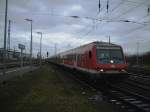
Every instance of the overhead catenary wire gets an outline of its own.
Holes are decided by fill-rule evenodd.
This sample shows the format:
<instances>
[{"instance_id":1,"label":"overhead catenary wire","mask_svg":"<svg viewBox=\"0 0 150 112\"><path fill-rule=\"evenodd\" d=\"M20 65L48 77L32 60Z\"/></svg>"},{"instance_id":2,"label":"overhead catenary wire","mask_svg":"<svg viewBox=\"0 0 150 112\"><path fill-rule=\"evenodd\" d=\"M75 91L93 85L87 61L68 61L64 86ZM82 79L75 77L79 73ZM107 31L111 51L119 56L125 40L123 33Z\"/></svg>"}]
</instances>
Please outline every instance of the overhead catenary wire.
<instances>
[{"instance_id":1,"label":"overhead catenary wire","mask_svg":"<svg viewBox=\"0 0 150 112\"><path fill-rule=\"evenodd\" d=\"M123 1L116 7L111 11L113 11L120 7L122 3L123 5L124 1L125 0L121 0ZM93 30L92 28L90 31L89 31L85 34L86 36L90 34ZM109 1L107 0L107 12L108 14L109 5ZM111 22L109 21L108 21L106 22ZM136 22L135 21L135 23L136 23ZM106 24L106 23L105 22L105 24Z\"/></svg>"},{"instance_id":2,"label":"overhead catenary wire","mask_svg":"<svg viewBox=\"0 0 150 112\"><path fill-rule=\"evenodd\" d=\"M105 20L105 19L96 19L97 18L83 17L87 19L90 19L91 20L101 21L101 22L126 22L126 23L134 23L134 24L146 25L144 23L136 22L136 21L132 21L132 20L124 20L122 19L122 20ZM92 29L87 32L83 36L86 36L89 35L94 30L94 27L92 27ZM81 18L77 16L71 16L71 17L75 17L75 18ZM81 17L82 18L82 17Z\"/></svg>"},{"instance_id":3,"label":"overhead catenary wire","mask_svg":"<svg viewBox=\"0 0 150 112\"><path fill-rule=\"evenodd\" d=\"M102 19L95 18L89 17L85 17L71 16L65 16L57 14L54 14L53 12L52 16L58 16L70 18L79 19L88 19L92 21L98 21L111 23L109 22L122 22L126 20L112 20L104 19L106 20ZM89 31L83 32L86 33L82 36L86 36L90 34L94 31L95 31L95 29L93 26ZM109 13L110 15L111 11L114 11L120 7L123 3L126 3L124 2L126 0L122 0L124 1L121 3L120 2L120 6L118 6L118 8L110 10L109 9ZM143 23L132 21L129 22L132 23L142 24ZM35 13L35 15L39 15L41 13ZM47 13L43 14L45 13L42 14L45 15L50 15ZM97 23L94 23L90 26L92 26ZM144 25L143 28L145 27Z\"/></svg>"},{"instance_id":4,"label":"overhead catenary wire","mask_svg":"<svg viewBox=\"0 0 150 112\"><path fill-rule=\"evenodd\" d=\"M99 0L98 7L99 10L97 15L96 15L95 21L93 18L92 21L93 19L93 24L89 26L93 27L82 35L78 35L80 36L84 36L84 37L88 35L94 30L95 30L95 26L96 22L95 23L96 18L98 21L98 18L97 18L100 13L102 9L100 8L102 7L101 0ZM89 19L89 17L85 17L88 19ZM82 32L81 30L80 32ZM80 34L80 33L79 32L79 34Z\"/></svg>"},{"instance_id":5,"label":"overhead catenary wire","mask_svg":"<svg viewBox=\"0 0 150 112\"><path fill-rule=\"evenodd\" d=\"M144 2L138 3L136 2L136 6L133 7L134 7L127 10L128 10L121 14L120 15L112 19L117 19L120 18L121 16L124 16L125 14L130 13L137 8L143 5L145 6L146 4L145 4L145 1ZM110 21L106 21L107 22L102 24L103 27L105 25L111 22ZM132 21L132 23L138 23L139 24L140 23L142 26L139 27L143 27L143 24L139 22L134 22ZM127 2L130 2L130 1L127 1ZM143 4L141 5L141 4ZM146 0L147 1L147 0Z\"/></svg>"},{"instance_id":6,"label":"overhead catenary wire","mask_svg":"<svg viewBox=\"0 0 150 112\"><path fill-rule=\"evenodd\" d=\"M88 31L88 32L87 32L83 35L85 37L85 36L88 36L89 34L95 30L95 27L92 27L93 28ZM94 19L92 18L93 21L93 25L95 25L95 20L97 21L103 21L97 18ZM101 1L99 0L99 13L98 14L100 13L101 10L100 9L101 9ZM107 5L106 8L107 8L107 13L108 13L108 9L109 9L109 0L107 0ZM89 19L88 17L85 18ZM98 15L97 16L98 16ZM90 18L91 19L91 18Z\"/></svg>"},{"instance_id":7,"label":"overhead catenary wire","mask_svg":"<svg viewBox=\"0 0 150 112\"><path fill-rule=\"evenodd\" d=\"M130 20L131 21L127 20L117 20L119 21L110 20L109 22L109 20L105 22L108 22L104 24L106 24L113 21L114 22L122 22L120 21L125 22L129 22L142 25L141 27L146 27L144 25L146 24L138 22L137 22ZM136 2L137 6L134 7L128 10L121 15L120 14L119 18L123 15L128 13L128 11L129 13L131 9L132 10L138 8L140 5L141 4ZM93 30L92 28L91 30L86 33L85 36L89 35ZM123 0L119 5L123 4L125 1ZM107 7L107 14L108 12L108 6ZM117 10L117 6L114 10L113 8L113 12L116 8ZM107 5L108 5L108 1L107 0ZM128 1L126 2L130 2L132 1ZM143 1L142 3L144 3ZM135 3L135 2L134 1L134 3ZM118 17L117 16L117 18L118 18Z\"/></svg>"},{"instance_id":8,"label":"overhead catenary wire","mask_svg":"<svg viewBox=\"0 0 150 112\"><path fill-rule=\"evenodd\" d=\"M126 13L130 13L139 7L146 5L145 2L146 1L143 2L138 4L132 8L129 9L117 17L118 18L119 18L123 15L128 14Z\"/></svg>"},{"instance_id":9,"label":"overhead catenary wire","mask_svg":"<svg viewBox=\"0 0 150 112\"><path fill-rule=\"evenodd\" d=\"M121 6L124 2L126 0L122 0L116 7L111 10L112 13L114 11ZM106 9L107 7L107 12L108 14L109 5L109 1L107 0L107 4ZM92 32L94 30L92 29L90 30L85 34L86 36ZM101 1L99 0L99 14L101 10L100 11L101 5Z\"/></svg>"},{"instance_id":10,"label":"overhead catenary wire","mask_svg":"<svg viewBox=\"0 0 150 112\"><path fill-rule=\"evenodd\" d=\"M122 16L126 15L127 13L131 13L133 11L137 8L143 5L146 5L144 3L146 2L141 2L143 3L135 4L137 5L133 7L128 9L128 10L122 13L118 16L112 19L116 19L121 17ZM122 3L124 3L126 2L123 0ZM123 2L123 1L124 1L125 2Z\"/></svg>"},{"instance_id":11,"label":"overhead catenary wire","mask_svg":"<svg viewBox=\"0 0 150 112\"><path fill-rule=\"evenodd\" d=\"M107 22L128 22L129 24L129 22L137 24L144 25L143 23L138 22L130 20L106 20L105 22L109 23ZM92 29L86 33L84 34L87 35L91 33L93 29ZM119 4L120 5L124 3L124 0ZM131 9L127 11L124 13L124 14L131 10ZM107 12L109 7L110 6L107 6ZM117 6L114 10L113 8L113 12L116 8L117 10ZM140 4L137 5L139 6L135 6L138 7L139 7ZM109 3L107 0L107 5ZM97 20L99 19L94 19ZM134 9L134 8L136 7L133 8L132 9ZM121 17L121 16L120 15L120 17ZM102 21L102 20L101 19L101 21ZM105 23L105 24L106 24L106 23Z\"/></svg>"},{"instance_id":12,"label":"overhead catenary wire","mask_svg":"<svg viewBox=\"0 0 150 112\"><path fill-rule=\"evenodd\" d=\"M127 33L128 35L136 31L144 28L150 25L149 24L150 21L143 21L145 22L141 22L145 25L143 26L139 26L131 30ZM146 15L139 20L140 21L141 21L150 16L148 15Z\"/></svg>"},{"instance_id":13,"label":"overhead catenary wire","mask_svg":"<svg viewBox=\"0 0 150 112\"><path fill-rule=\"evenodd\" d=\"M148 26L150 24L148 24L150 21L144 21L146 22L141 22L146 26L140 26L136 28L129 31L128 34L128 35L136 31L144 28ZM139 20L140 21L144 20L145 18L149 17L149 14L146 15ZM149 10L148 8L147 13L149 13L148 10ZM148 6L150 7L149 4Z\"/></svg>"},{"instance_id":14,"label":"overhead catenary wire","mask_svg":"<svg viewBox=\"0 0 150 112\"><path fill-rule=\"evenodd\" d=\"M95 18L88 17L84 17L74 16L66 16L58 14L50 13L52 14L48 13L31 13L31 15L48 15L53 16L64 17L78 19L88 19L93 21ZM25 14L23 13L16 13L19 14Z\"/></svg>"},{"instance_id":15,"label":"overhead catenary wire","mask_svg":"<svg viewBox=\"0 0 150 112\"><path fill-rule=\"evenodd\" d=\"M108 22L128 22L129 24L129 22L138 24L142 24L143 23L139 23L135 21L125 20L111 20L99 19L90 17L86 17L74 16L65 16L57 14L54 15L54 14L50 16L56 16L67 17L77 19L88 19L94 21ZM90 31L95 29L93 28L89 31L84 34L87 35L91 33L89 32L93 32L92 31Z\"/></svg>"},{"instance_id":16,"label":"overhead catenary wire","mask_svg":"<svg viewBox=\"0 0 150 112\"><path fill-rule=\"evenodd\" d=\"M93 27L82 35L80 33L83 31L80 31L79 35L80 34L79 36L81 37L82 36L83 37L84 35L84 37L89 35L91 32L95 30L96 20L99 21L98 18L98 16L102 10L103 8L104 10L104 7L102 8L101 0L99 0L98 6L99 10L97 16L96 14L96 18L84 17L87 19L91 19L93 22L93 24L89 26Z\"/></svg>"},{"instance_id":17,"label":"overhead catenary wire","mask_svg":"<svg viewBox=\"0 0 150 112\"><path fill-rule=\"evenodd\" d=\"M110 13L109 14L110 14L120 7L122 5L125 3L125 0L123 0L118 4L111 10L110 9ZM104 16L101 18L105 18L105 14ZM106 15L108 16L108 14Z\"/></svg>"},{"instance_id":18,"label":"overhead catenary wire","mask_svg":"<svg viewBox=\"0 0 150 112\"><path fill-rule=\"evenodd\" d=\"M117 22L114 20L101 20L96 18L84 17L80 17L80 19L85 18L83 19L88 19L96 21L100 21L109 22ZM78 16L65 16L57 14L52 14L52 16L56 16L69 17L73 18L78 19ZM139 23L137 22L133 22L132 20L132 23ZM122 2L123 4L125 0L123 0ZM40 13L34 13L38 15ZM43 15L48 15L46 13ZM138 4L137 1L136 4ZM130 2L129 0L127 1ZM140 22L139 24L141 24ZM99 1L100 1L101 0L99 0ZM120 4L121 4L121 3L120 2ZM119 22L119 21L118 20L118 22ZM121 22L121 21L120 20L120 22ZM130 22L131 22L131 21L130 20Z\"/></svg>"},{"instance_id":19,"label":"overhead catenary wire","mask_svg":"<svg viewBox=\"0 0 150 112\"><path fill-rule=\"evenodd\" d=\"M122 0L120 3L111 10L110 11L111 13L117 9L126 2L124 1L126 0Z\"/></svg>"}]
</instances>

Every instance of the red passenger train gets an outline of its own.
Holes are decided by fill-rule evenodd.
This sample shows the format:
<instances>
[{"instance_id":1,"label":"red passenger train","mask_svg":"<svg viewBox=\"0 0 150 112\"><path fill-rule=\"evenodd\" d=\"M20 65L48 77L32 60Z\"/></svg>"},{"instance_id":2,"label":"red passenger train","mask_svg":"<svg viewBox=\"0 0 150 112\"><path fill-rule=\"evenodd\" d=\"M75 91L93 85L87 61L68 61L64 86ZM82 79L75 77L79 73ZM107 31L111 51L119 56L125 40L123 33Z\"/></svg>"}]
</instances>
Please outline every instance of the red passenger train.
<instances>
[{"instance_id":1,"label":"red passenger train","mask_svg":"<svg viewBox=\"0 0 150 112\"><path fill-rule=\"evenodd\" d=\"M121 76L125 75L127 66L123 52L122 47L118 45L110 43L104 42L93 42L88 44L87 44L71 50L58 54L56 60L57 58L57 63L58 63L64 66L77 70L82 72L89 73L91 77L107 77L112 76L110 77L117 76Z\"/></svg>"}]
</instances>

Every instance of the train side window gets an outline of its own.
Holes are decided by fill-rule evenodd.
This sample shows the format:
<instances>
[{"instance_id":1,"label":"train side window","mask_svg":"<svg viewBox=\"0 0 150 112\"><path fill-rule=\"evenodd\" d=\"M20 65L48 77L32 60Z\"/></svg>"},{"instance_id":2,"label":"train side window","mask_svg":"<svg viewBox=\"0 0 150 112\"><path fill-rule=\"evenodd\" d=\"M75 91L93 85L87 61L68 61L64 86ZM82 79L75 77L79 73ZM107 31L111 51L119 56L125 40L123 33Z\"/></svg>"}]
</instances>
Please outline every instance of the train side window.
<instances>
[{"instance_id":1,"label":"train side window","mask_svg":"<svg viewBox=\"0 0 150 112\"><path fill-rule=\"evenodd\" d=\"M92 58L92 53L93 52L89 51L89 58Z\"/></svg>"}]
</instances>

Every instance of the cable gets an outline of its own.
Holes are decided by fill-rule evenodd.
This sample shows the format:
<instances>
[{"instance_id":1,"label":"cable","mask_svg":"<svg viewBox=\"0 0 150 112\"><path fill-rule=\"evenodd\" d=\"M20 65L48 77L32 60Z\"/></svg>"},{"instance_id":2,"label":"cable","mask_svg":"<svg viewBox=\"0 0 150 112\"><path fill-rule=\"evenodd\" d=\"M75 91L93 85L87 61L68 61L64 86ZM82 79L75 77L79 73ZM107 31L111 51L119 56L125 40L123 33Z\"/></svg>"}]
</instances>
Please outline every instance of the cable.
<instances>
[{"instance_id":1,"label":"cable","mask_svg":"<svg viewBox=\"0 0 150 112\"><path fill-rule=\"evenodd\" d=\"M114 11L121 6L124 2L126 0L122 0L116 7L111 10L112 13ZM107 12L108 14L109 5L109 1L107 0ZM100 0L99 1L99 12L100 12L100 6L101 8ZM88 32L87 34L89 34ZM98 24L97 23L97 25L98 25ZM90 32L90 31L89 30L89 32ZM98 13L98 14L99 14L99 13Z\"/></svg>"},{"instance_id":2,"label":"cable","mask_svg":"<svg viewBox=\"0 0 150 112\"><path fill-rule=\"evenodd\" d=\"M148 26L150 24L146 24L150 22L150 21L146 21L148 22L143 22L144 26L140 26L128 32L128 34L132 33L140 29L142 29ZM138 21L140 21L150 16L145 15L147 16L145 16Z\"/></svg>"},{"instance_id":3,"label":"cable","mask_svg":"<svg viewBox=\"0 0 150 112\"><path fill-rule=\"evenodd\" d=\"M93 27L92 29L85 33L84 36L86 36L90 34L94 29ZM119 7L120 7L121 4L123 3L124 3L125 0L123 0L121 1L123 2L119 3L120 4L111 11L113 11L117 9ZM109 5L109 1L107 0L107 12L108 14ZM100 13L101 3L100 2L102 1L99 0L99 11ZM98 12L98 14L97 17L99 14ZM97 20L96 18L95 20ZM101 19L100 21L102 21Z\"/></svg>"},{"instance_id":4,"label":"cable","mask_svg":"<svg viewBox=\"0 0 150 112\"><path fill-rule=\"evenodd\" d=\"M137 4L139 4L139 2L132 1L128 0L125 1L127 2Z\"/></svg>"},{"instance_id":5,"label":"cable","mask_svg":"<svg viewBox=\"0 0 150 112\"><path fill-rule=\"evenodd\" d=\"M118 5L111 10L111 12L112 12L119 8L121 5L125 3L125 0L122 0Z\"/></svg>"},{"instance_id":6,"label":"cable","mask_svg":"<svg viewBox=\"0 0 150 112\"><path fill-rule=\"evenodd\" d=\"M119 21L109 20L105 22L131 22L132 23L140 24L143 25L142 23L139 23L134 21L129 21L129 20L118 20ZM116 10L118 7L120 7L120 5L122 5L125 2L125 0L122 0L122 2L119 3L119 5L113 9L112 11ZM109 4L109 1L107 0L107 13L108 13L109 5L108 4ZM90 31L87 32L85 35L85 36L89 34L93 31L93 29L90 30ZM100 1L99 1L99 6L100 6ZM128 12L129 10L124 13ZM140 4L138 6L135 6L138 7ZM133 8L132 9L134 9L135 7ZM131 9L130 10L131 10Z\"/></svg>"},{"instance_id":7,"label":"cable","mask_svg":"<svg viewBox=\"0 0 150 112\"><path fill-rule=\"evenodd\" d=\"M114 19L120 18L122 16L128 13L129 12L133 11L135 9L142 5L141 4L144 5L145 2L140 3L138 5L132 8L131 8L125 12L120 15L116 17ZM107 23L102 24L102 26L108 24L109 22L106 21ZM136 21L135 23L137 23ZM147 1L147 0L146 0ZM129 2L129 1L128 2ZM143 3L143 4L142 3Z\"/></svg>"},{"instance_id":8,"label":"cable","mask_svg":"<svg viewBox=\"0 0 150 112\"><path fill-rule=\"evenodd\" d=\"M145 27L149 24L146 24L150 22L150 21L145 21L147 22L142 22L146 25L145 26L141 26L136 28L129 32L127 33L129 34L134 32L140 29L146 28ZM150 16L146 15L139 20L140 21Z\"/></svg>"},{"instance_id":9,"label":"cable","mask_svg":"<svg viewBox=\"0 0 150 112\"><path fill-rule=\"evenodd\" d=\"M136 22L135 21L129 21L129 20L118 20L119 21L109 20L105 22L131 22L131 23L136 23L137 24L143 25L139 27L145 27L145 24L142 23ZM125 14L132 10L142 5L141 4L138 4L138 5L128 10L121 15L119 16L120 17ZM120 7L121 4L123 4L125 2L124 0L120 4L112 10L113 11L116 10L118 7ZM94 30L92 29L85 34L85 36L89 35ZM142 2L143 4L144 2ZM128 1L129 2L129 1ZM108 9L108 8L107 8ZM118 18L118 17L117 18ZM144 26L143 26L144 25Z\"/></svg>"},{"instance_id":10,"label":"cable","mask_svg":"<svg viewBox=\"0 0 150 112\"><path fill-rule=\"evenodd\" d=\"M121 16L133 11L135 9L143 5L144 5L145 2L143 2L134 7L128 10L117 17L118 18L122 17Z\"/></svg>"}]
</instances>

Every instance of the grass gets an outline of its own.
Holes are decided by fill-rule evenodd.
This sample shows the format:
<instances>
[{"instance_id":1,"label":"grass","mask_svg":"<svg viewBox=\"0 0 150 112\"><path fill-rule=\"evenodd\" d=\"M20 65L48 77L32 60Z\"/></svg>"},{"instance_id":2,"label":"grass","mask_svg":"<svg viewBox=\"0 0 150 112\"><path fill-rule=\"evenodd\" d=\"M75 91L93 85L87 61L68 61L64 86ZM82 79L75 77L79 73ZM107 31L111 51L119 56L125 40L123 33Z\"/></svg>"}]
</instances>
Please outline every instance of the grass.
<instances>
[{"instance_id":1,"label":"grass","mask_svg":"<svg viewBox=\"0 0 150 112\"><path fill-rule=\"evenodd\" d=\"M84 95L81 94L81 90L79 86L80 85L75 84L61 76L61 73L53 68L49 66L43 66L42 69L37 70L32 73L29 73L22 76L17 76L10 80L5 83L7 84L1 84L0 87L0 107L2 112L96 112L98 111L95 105L88 101L88 96ZM103 104L101 104L102 109L101 112L113 112Z\"/></svg>"}]
</instances>

